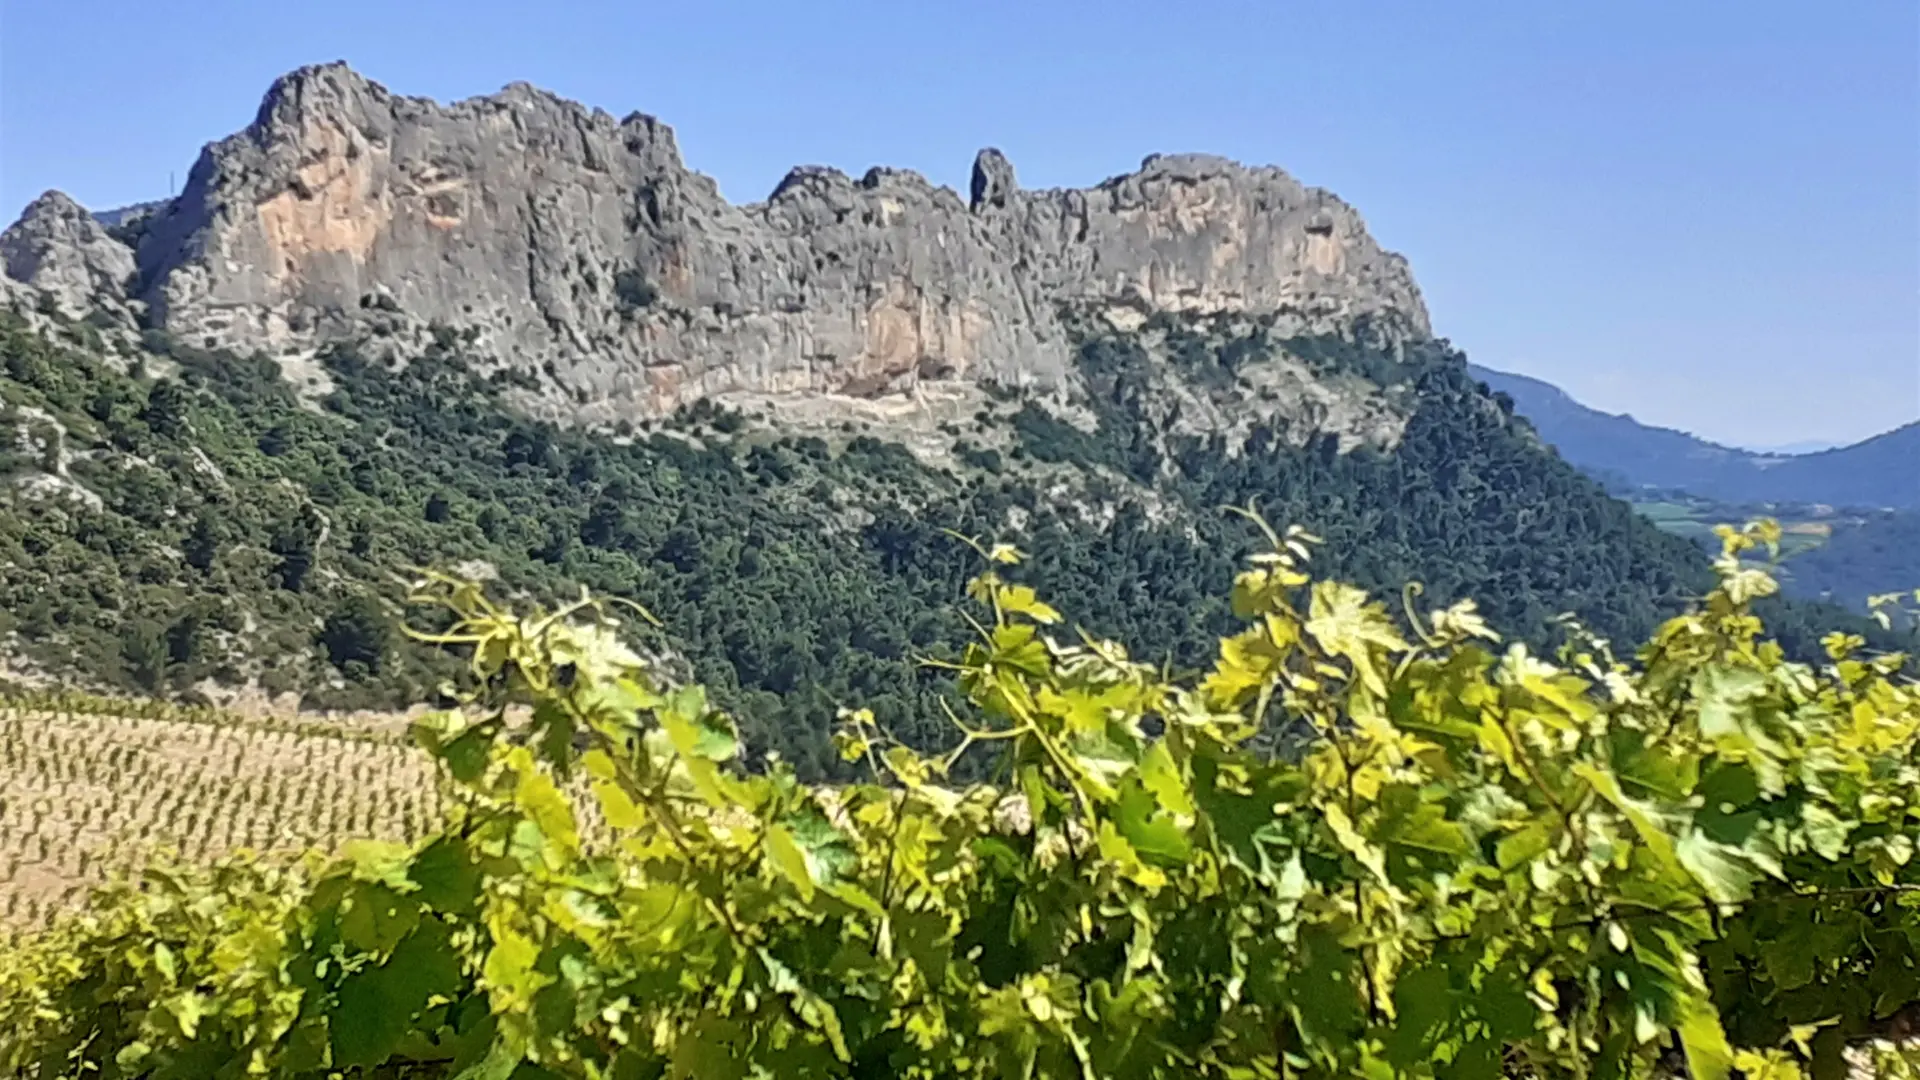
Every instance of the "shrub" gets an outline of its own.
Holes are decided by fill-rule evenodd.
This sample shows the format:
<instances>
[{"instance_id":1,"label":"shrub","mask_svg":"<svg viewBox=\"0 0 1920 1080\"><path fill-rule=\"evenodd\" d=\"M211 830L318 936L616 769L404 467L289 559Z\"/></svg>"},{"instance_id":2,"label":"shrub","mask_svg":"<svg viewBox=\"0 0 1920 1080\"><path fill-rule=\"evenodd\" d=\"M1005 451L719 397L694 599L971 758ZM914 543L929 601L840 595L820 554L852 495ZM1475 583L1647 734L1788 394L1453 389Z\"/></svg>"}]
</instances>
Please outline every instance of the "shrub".
<instances>
[{"instance_id":1,"label":"shrub","mask_svg":"<svg viewBox=\"0 0 1920 1080\"><path fill-rule=\"evenodd\" d=\"M1054 636L1058 613L992 568L972 582L981 636L953 666L966 699L958 749L933 759L892 741L866 711L845 714L836 745L867 781L809 789L782 763L748 774L735 727L696 686L667 687L618 639L617 609L590 601L523 619L464 582L432 577L415 594L453 614L437 641L467 651L473 690L415 731L458 797L447 829L412 845L364 843L292 870L240 860L101 894L91 912L0 957L0 1068L63 1075L318 1075L376 1068L454 1075L743 1077L1610 1076L1796 1076L1920 996L1920 692L1896 675L1900 658L1860 658L1858 640L1834 636L1825 668L1785 662L1748 607L1774 586L1739 555L1779 537L1766 525L1724 532L1720 587L1624 663L1590 640L1550 662L1517 645L1502 651L1469 602L1421 612L1409 587L1401 622L1361 591L1302 571L1310 536L1278 534L1234 584L1233 605L1246 624L1202 677L1175 680L1110 642ZM998 750L1000 784L946 785L954 763L981 748ZM1004 545L982 553L998 565L1021 558Z\"/></svg>"},{"instance_id":2,"label":"shrub","mask_svg":"<svg viewBox=\"0 0 1920 1080\"><path fill-rule=\"evenodd\" d=\"M379 671L389 648L393 632L391 623L376 597L356 592L325 620L319 638L331 662L344 672L353 664L362 677Z\"/></svg>"},{"instance_id":3,"label":"shrub","mask_svg":"<svg viewBox=\"0 0 1920 1080\"><path fill-rule=\"evenodd\" d=\"M657 291L640 270L627 267L617 272L614 277L615 296L624 311L637 311L650 307L657 298Z\"/></svg>"}]
</instances>

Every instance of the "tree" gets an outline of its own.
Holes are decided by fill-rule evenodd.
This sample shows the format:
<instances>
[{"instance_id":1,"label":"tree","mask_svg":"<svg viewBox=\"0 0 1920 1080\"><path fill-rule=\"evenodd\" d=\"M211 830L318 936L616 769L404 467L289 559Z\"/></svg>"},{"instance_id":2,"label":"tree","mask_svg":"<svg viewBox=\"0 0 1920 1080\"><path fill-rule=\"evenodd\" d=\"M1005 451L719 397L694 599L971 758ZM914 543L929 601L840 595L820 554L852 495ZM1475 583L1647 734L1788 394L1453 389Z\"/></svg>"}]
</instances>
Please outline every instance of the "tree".
<instances>
[{"instance_id":1,"label":"tree","mask_svg":"<svg viewBox=\"0 0 1920 1080\"><path fill-rule=\"evenodd\" d=\"M166 645L169 662L176 665L187 665L199 661L207 619L206 613L191 606L169 625L166 632Z\"/></svg>"},{"instance_id":2,"label":"tree","mask_svg":"<svg viewBox=\"0 0 1920 1080\"><path fill-rule=\"evenodd\" d=\"M700 565L702 548L700 535L690 522L682 522L669 531L655 554L656 558L683 573L691 573Z\"/></svg>"},{"instance_id":3,"label":"tree","mask_svg":"<svg viewBox=\"0 0 1920 1080\"><path fill-rule=\"evenodd\" d=\"M203 573L210 570L217 556L222 540L222 530L212 514L204 510L196 516L182 545L182 555L188 565Z\"/></svg>"},{"instance_id":4,"label":"tree","mask_svg":"<svg viewBox=\"0 0 1920 1080\"><path fill-rule=\"evenodd\" d=\"M390 648L394 632L393 623L376 597L356 591L326 618L320 637L331 663L343 671L351 664L357 664L368 674L378 674Z\"/></svg>"},{"instance_id":5,"label":"tree","mask_svg":"<svg viewBox=\"0 0 1920 1080\"><path fill-rule=\"evenodd\" d=\"M174 379L160 379L149 388L147 403L142 413L142 419L155 434L170 438L182 436L187 429L188 392Z\"/></svg>"},{"instance_id":6,"label":"tree","mask_svg":"<svg viewBox=\"0 0 1920 1080\"><path fill-rule=\"evenodd\" d=\"M602 497L593 506L580 527L580 540L591 547L614 548L626 533L626 512L622 504L613 498Z\"/></svg>"},{"instance_id":7,"label":"tree","mask_svg":"<svg viewBox=\"0 0 1920 1080\"><path fill-rule=\"evenodd\" d=\"M310 522L302 515L280 523L276 529L269 544L269 550L279 559L274 571L280 588L293 592L302 591L313 564L317 535Z\"/></svg>"},{"instance_id":8,"label":"tree","mask_svg":"<svg viewBox=\"0 0 1920 1080\"><path fill-rule=\"evenodd\" d=\"M145 617L128 620L121 633L121 654L128 677L139 687L150 692L157 692L163 686L169 661L169 652L165 626Z\"/></svg>"}]
</instances>

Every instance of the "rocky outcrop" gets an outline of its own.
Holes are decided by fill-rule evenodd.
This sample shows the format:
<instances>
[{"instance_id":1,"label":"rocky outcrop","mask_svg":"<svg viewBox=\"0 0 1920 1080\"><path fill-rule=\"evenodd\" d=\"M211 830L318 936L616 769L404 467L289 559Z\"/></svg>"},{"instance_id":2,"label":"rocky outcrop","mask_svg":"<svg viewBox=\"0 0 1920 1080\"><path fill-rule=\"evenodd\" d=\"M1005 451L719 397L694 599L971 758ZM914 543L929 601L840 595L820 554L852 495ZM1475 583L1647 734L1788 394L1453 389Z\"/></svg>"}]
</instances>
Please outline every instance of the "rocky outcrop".
<instances>
[{"instance_id":1,"label":"rocky outcrop","mask_svg":"<svg viewBox=\"0 0 1920 1080\"><path fill-rule=\"evenodd\" d=\"M998 148L986 148L977 154L972 170L971 185L971 208L977 212L987 208L1004 209L1017 191L1017 184L1011 164Z\"/></svg>"},{"instance_id":2,"label":"rocky outcrop","mask_svg":"<svg viewBox=\"0 0 1920 1080\"><path fill-rule=\"evenodd\" d=\"M71 318L105 305L119 306L135 274L134 252L113 237L87 210L59 191L46 192L27 207L20 219L0 234L0 265L6 277L50 297Z\"/></svg>"},{"instance_id":3,"label":"rocky outcrop","mask_svg":"<svg viewBox=\"0 0 1920 1080\"><path fill-rule=\"evenodd\" d=\"M442 324L473 332L475 353L550 376L550 410L587 421L661 412L689 399L732 391L877 395L948 377L1050 387L1071 380L1070 352L1059 314L1063 303L1272 314L1299 331L1335 331L1359 315L1382 317L1412 336L1427 333L1425 310L1404 260L1376 245L1351 207L1280 172L1202 156L1150 157L1138 171L1085 190L1022 191L998 150L979 154L968 200L909 171L874 168L857 180L830 168L796 168L763 203L734 205L682 162L671 128L643 114L619 120L521 84L452 106L395 95L339 64L301 69L274 84L251 127L204 150L182 194L149 221L137 255L153 320L185 340L286 353L329 338Z\"/></svg>"}]
</instances>

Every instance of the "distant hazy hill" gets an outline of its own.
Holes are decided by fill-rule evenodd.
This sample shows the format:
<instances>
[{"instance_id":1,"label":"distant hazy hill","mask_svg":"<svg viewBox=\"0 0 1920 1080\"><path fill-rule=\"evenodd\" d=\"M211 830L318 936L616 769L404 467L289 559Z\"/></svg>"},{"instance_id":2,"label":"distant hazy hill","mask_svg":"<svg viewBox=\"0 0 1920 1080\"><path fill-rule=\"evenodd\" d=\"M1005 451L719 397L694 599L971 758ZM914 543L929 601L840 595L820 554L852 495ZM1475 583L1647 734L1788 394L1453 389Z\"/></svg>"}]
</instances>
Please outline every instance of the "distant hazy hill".
<instances>
[{"instance_id":1,"label":"distant hazy hill","mask_svg":"<svg viewBox=\"0 0 1920 1080\"><path fill-rule=\"evenodd\" d=\"M1839 448L1844 445L1822 440L1808 440L1776 445L1746 446L1747 451L1768 456L1801 455L1815 453Z\"/></svg>"},{"instance_id":2,"label":"distant hazy hill","mask_svg":"<svg viewBox=\"0 0 1920 1080\"><path fill-rule=\"evenodd\" d=\"M1570 462L1595 475L1636 486L1678 490L1731 503L1823 503L1837 506L1920 508L1920 421L1855 444L1817 453L1791 456L1767 455L1721 446L1677 430L1643 424L1626 415L1609 414L1581 404L1558 388L1540 380L1473 366L1470 374L1513 399L1516 409Z\"/></svg>"}]
</instances>

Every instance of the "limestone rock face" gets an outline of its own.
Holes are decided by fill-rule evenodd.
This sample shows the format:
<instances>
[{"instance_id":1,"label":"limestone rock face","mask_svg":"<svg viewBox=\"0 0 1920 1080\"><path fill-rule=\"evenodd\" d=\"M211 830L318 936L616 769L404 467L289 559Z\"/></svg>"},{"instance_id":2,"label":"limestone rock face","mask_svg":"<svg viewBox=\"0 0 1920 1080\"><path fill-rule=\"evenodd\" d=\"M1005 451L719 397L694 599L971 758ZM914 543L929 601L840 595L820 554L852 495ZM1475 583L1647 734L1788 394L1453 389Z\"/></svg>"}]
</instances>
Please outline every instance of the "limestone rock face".
<instances>
[{"instance_id":1,"label":"limestone rock face","mask_svg":"<svg viewBox=\"0 0 1920 1080\"><path fill-rule=\"evenodd\" d=\"M973 167L971 185L971 207L977 211L987 207L1004 208L1017 191L1017 184L1011 164L997 148L986 148L977 154Z\"/></svg>"},{"instance_id":2,"label":"limestone rock face","mask_svg":"<svg viewBox=\"0 0 1920 1080\"><path fill-rule=\"evenodd\" d=\"M134 251L113 237L89 212L63 193L50 190L30 204L19 220L0 234L0 266L9 280L51 296L67 316L77 317L102 304L119 305L135 273Z\"/></svg>"},{"instance_id":3,"label":"limestone rock face","mask_svg":"<svg viewBox=\"0 0 1920 1080\"><path fill-rule=\"evenodd\" d=\"M542 412L586 422L660 413L688 400L728 392L882 395L941 378L1058 387L1072 380L1062 304L1272 314L1299 332L1333 331L1366 314L1420 337L1428 333L1425 309L1404 260L1376 245L1351 207L1278 171L1202 156L1151 157L1135 172L1084 190L1022 191L998 150L979 154L968 200L909 171L874 168L858 179L824 167L795 168L763 203L730 205L710 180L683 165L671 128L639 113L620 120L521 84L452 106L396 95L339 64L300 69L276 82L247 130L205 148L180 196L154 215L138 250L139 280L156 323L191 343L291 353L380 324L443 325L471 334L474 354L547 375Z\"/></svg>"}]
</instances>

